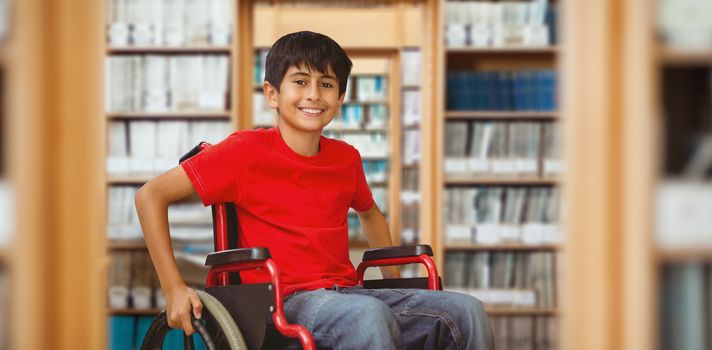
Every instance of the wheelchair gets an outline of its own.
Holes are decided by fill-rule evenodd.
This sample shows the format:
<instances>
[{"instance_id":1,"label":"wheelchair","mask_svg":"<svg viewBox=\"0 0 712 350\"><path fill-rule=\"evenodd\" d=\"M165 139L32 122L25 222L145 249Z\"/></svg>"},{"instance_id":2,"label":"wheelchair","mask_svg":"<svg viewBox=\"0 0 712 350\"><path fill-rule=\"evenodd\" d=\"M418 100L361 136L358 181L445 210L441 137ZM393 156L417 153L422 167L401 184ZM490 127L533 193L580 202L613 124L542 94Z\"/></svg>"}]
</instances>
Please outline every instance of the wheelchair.
<instances>
[{"instance_id":1,"label":"wheelchair","mask_svg":"<svg viewBox=\"0 0 712 350\"><path fill-rule=\"evenodd\" d=\"M202 320L192 319L192 324L204 342L206 349L274 349L293 348L299 345L306 350L315 350L316 346L310 333L305 326L287 323L283 308L283 298L278 269L267 248L239 248L237 217L233 203L212 205L214 244L214 252L207 256L205 265L210 266L204 291L196 291L203 305ZM441 290L442 283L434 263L430 257L434 253L429 245L416 245L370 249L364 252L362 261L357 269L358 282L365 288L411 288ZM365 270L370 267L408 264L421 262L426 268L428 277L370 280L363 280ZM153 321L144 338L141 350L162 350L165 337L170 330L165 309ZM270 283L241 284L238 272L264 269L270 276ZM202 142L181 158L181 163L208 147L208 143ZM194 349L193 337L184 335L183 341L184 349Z\"/></svg>"}]
</instances>

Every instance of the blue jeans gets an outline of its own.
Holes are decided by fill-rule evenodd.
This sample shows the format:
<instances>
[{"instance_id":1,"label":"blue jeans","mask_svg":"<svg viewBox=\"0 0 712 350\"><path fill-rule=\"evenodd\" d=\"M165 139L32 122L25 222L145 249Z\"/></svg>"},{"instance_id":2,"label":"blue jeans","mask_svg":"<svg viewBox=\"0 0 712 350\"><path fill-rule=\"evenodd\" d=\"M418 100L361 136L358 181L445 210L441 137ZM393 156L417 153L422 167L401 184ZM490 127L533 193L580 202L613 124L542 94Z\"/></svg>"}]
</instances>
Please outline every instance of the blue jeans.
<instances>
[{"instance_id":1,"label":"blue jeans","mask_svg":"<svg viewBox=\"0 0 712 350\"><path fill-rule=\"evenodd\" d=\"M468 295L450 292L413 289L365 289L361 287L343 288L336 287L329 289L322 289L295 293L287 298L284 304L285 313L288 321L306 326L312 334L318 348L328 348L337 350L358 349L469 349L485 350L494 348L493 337L489 322L480 301Z\"/></svg>"}]
</instances>

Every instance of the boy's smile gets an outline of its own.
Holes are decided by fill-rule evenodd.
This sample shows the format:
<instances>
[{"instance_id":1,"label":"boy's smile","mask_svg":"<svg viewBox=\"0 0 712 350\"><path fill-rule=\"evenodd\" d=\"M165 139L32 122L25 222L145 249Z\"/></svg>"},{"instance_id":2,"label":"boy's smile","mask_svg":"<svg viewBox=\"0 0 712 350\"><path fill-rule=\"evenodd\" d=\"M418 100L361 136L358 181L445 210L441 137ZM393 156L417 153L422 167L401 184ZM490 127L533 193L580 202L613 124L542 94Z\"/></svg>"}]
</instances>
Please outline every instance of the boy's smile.
<instances>
[{"instance_id":1,"label":"boy's smile","mask_svg":"<svg viewBox=\"0 0 712 350\"><path fill-rule=\"evenodd\" d=\"M339 96L339 87L337 77L330 66L325 74L303 66L299 67L293 66L288 69L283 78L278 91L270 84L265 81L263 88L271 108L277 109L281 124L297 131L320 134L322 129L330 122L339 111L344 96Z\"/></svg>"}]
</instances>

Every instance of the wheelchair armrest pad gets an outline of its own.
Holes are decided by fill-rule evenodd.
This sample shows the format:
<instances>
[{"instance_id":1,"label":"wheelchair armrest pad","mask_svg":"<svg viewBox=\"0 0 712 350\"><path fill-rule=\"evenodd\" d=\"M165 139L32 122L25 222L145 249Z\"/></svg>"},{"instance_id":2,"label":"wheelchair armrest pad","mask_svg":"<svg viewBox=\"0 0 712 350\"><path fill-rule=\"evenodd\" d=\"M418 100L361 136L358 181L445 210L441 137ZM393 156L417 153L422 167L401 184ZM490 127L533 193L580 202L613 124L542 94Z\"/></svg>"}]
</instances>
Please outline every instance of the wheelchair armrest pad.
<instances>
[{"instance_id":1,"label":"wheelchair armrest pad","mask_svg":"<svg viewBox=\"0 0 712 350\"><path fill-rule=\"evenodd\" d=\"M241 248L228 250L211 253L207 256L205 264L207 266L213 266L234 263L258 261L264 260L271 257L268 248Z\"/></svg>"},{"instance_id":2,"label":"wheelchair armrest pad","mask_svg":"<svg viewBox=\"0 0 712 350\"><path fill-rule=\"evenodd\" d=\"M186 160L191 158L196 155L201 151L201 146L206 142L199 142L198 144L185 154L179 159L179 164L185 161Z\"/></svg>"},{"instance_id":3,"label":"wheelchair armrest pad","mask_svg":"<svg viewBox=\"0 0 712 350\"><path fill-rule=\"evenodd\" d=\"M433 256L432 248L428 245L416 245L412 246L399 246L369 249L363 253L363 261L369 261L387 258L413 257L425 254Z\"/></svg>"}]
</instances>

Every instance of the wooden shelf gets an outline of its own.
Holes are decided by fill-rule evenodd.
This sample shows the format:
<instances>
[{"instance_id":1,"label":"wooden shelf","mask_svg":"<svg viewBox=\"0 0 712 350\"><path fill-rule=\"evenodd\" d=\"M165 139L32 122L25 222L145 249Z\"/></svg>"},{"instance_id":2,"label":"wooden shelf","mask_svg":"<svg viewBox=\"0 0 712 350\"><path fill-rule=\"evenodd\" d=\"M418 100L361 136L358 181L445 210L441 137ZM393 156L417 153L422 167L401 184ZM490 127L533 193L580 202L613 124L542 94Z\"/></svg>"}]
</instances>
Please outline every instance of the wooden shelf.
<instances>
[{"instance_id":1,"label":"wooden shelf","mask_svg":"<svg viewBox=\"0 0 712 350\"><path fill-rule=\"evenodd\" d=\"M225 111L220 112L208 111L203 112L199 111L192 111L188 112L117 112L107 113L107 117L112 120L125 119L208 119L229 120L231 117L231 111Z\"/></svg>"},{"instance_id":2,"label":"wooden shelf","mask_svg":"<svg viewBox=\"0 0 712 350\"><path fill-rule=\"evenodd\" d=\"M657 253L657 259L661 263L697 262L701 261L706 262L712 262L712 247L706 247L695 248L692 247L688 248L658 248Z\"/></svg>"},{"instance_id":3,"label":"wooden shelf","mask_svg":"<svg viewBox=\"0 0 712 350\"><path fill-rule=\"evenodd\" d=\"M533 308L513 308L493 307L485 306L486 313L490 316L510 316L521 315L544 316L558 316L561 312L557 309Z\"/></svg>"},{"instance_id":4,"label":"wooden shelf","mask_svg":"<svg viewBox=\"0 0 712 350\"><path fill-rule=\"evenodd\" d=\"M501 119L508 120L554 120L559 119L559 112L555 111L481 111L477 110L465 111L456 111L452 110L450 111L446 111L445 116L446 119L450 119L485 120L497 120Z\"/></svg>"},{"instance_id":5,"label":"wooden shelf","mask_svg":"<svg viewBox=\"0 0 712 350\"><path fill-rule=\"evenodd\" d=\"M702 49L686 49L663 46L658 49L658 56L660 61L665 64L675 66L712 66L712 48Z\"/></svg>"},{"instance_id":6,"label":"wooden shelf","mask_svg":"<svg viewBox=\"0 0 712 350\"><path fill-rule=\"evenodd\" d=\"M109 175L107 178L107 185L142 185L149 181L153 177L157 175L143 174L139 174L137 175Z\"/></svg>"},{"instance_id":7,"label":"wooden shelf","mask_svg":"<svg viewBox=\"0 0 712 350\"><path fill-rule=\"evenodd\" d=\"M232 49L228 46L202 46L200 47L111 47L107 48L107 54L111 55L112 54L230 54Z\"/></svg>"},{"instance_id":8,"label":"wooden shelf","mask_svg":"<svg viewBox=\"0 0 712 350\"><path fill-rule=\"evenodd\" d=\"M553 54L558 53L560 47L555 46L531 47L523 46L513 46L509 47L450 47L445 49L448 54L473 54L477 53L496 54Z\"/></svg>"},{"instance_id":9,"label":"wooden shelf","mask_svg":"<svg viewBox=\"0 0 712 350\"><path fill-rule=\"evenodd\" d=\"M156 308L141 309L129 308L109 308L107 312L111 315L157 315L163 310Z\"/></svg>"},{"instance_id":10,"label":"wooden shelf","mask_svg":"<svg viewBox=\"0 0 712 350\"><path fill-rule=\"evenodd\" d=\"M453 186L454 185L510 185L533 186L554 186L560 184L560 180L556 178L527 178L505 177L476 177L454 176L445 176L445 185Z\"/></svg>"},{"instance_id":11,"label":"wooden shelf","mask_svg":"<svg viewBox=\"0 0 712 350\"><path fill-rule=\"evenodd\" d=\"M403 84L402 86L401 84L401 89L406 90L418 90L422 87L418 84Z\"/></svg>"},{"instance_id":12,"label":"wooden shelf","mask_svg":"<svg viewBox=\"0 0 712 350\"><path fill-rule=\"evenodd\" d=\"M467 243L444 243L444 251L459 251L463 250L472 251L560 251L562 246L559 244L535 244L513 243L507 243L491 245L487 245Z\"/></svg>"}]
</instances>

